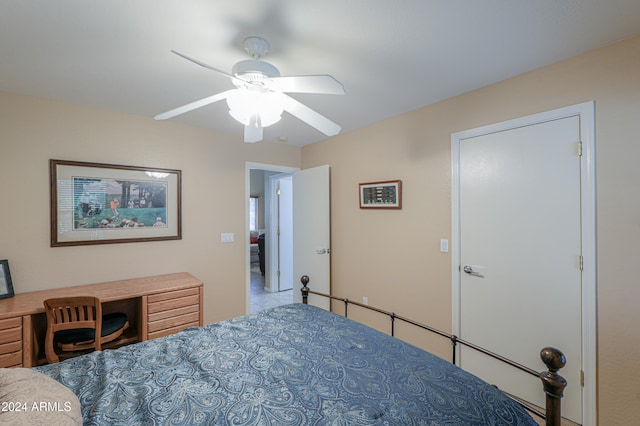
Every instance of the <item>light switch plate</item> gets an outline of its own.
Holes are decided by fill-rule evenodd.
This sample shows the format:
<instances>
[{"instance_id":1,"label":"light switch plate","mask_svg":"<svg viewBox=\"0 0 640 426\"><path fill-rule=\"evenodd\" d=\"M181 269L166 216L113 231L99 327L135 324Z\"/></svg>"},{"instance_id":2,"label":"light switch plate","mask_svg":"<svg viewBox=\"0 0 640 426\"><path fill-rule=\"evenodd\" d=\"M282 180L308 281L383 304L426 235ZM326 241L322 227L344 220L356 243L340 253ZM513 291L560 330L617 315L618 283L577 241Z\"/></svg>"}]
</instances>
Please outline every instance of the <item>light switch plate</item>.
<instances>
[{"instance_id":1,"label":"light switch plate","mask_svg":"<svg viewBox=\"0 0 640 426\"><path fill-rule=\"evenodd\" d=\"M221 233L221 242L224 243L234 242L234 233Z\"/></svg>"},{"instance_id":2,"label":"light switch plate","mask_svg":"<svg viewBox=\"0 0 640 426\"><path fill-rule=\"evenodd\" d=\"M449 241L446 239L441 239L440 242L440 251L443 253L447 253L449 250Z\"/></svg>"}]
</instances>

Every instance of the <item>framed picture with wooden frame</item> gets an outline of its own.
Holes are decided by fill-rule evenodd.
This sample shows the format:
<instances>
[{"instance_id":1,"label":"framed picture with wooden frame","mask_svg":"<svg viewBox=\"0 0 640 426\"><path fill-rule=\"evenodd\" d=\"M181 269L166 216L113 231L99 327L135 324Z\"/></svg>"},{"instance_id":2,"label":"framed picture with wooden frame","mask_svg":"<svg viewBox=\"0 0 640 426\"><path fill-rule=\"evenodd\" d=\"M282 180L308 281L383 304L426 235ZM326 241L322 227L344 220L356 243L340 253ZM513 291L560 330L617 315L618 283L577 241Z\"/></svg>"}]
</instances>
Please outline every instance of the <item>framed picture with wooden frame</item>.
<instances>
[{"instance_id":1,"label":"framed picture with wooden frame","mask_svg":"<svg viewBox=\"0 0 640 426\"><path fill-rule=\"evenodd\" d=\"M51 159L50 164L51 247L170 240L181 239L181 170L58 160Z\"/></svg>"},{"instance_id":2,"label":"framed picture with wooden frame","mask_svg":"<svg viewBox=\"0 0 640 426\"><path fill-rule=\"evenodd\" d=\"M14 291L9 267L8 260L0 260L0 299L9 298L14 296Z\"/></svg>"},{"instance_id":3,"label":"framed picture with wooden frame","mask_svg":"<svg viewBox=\"0 0 640 426\"><path fill-rule=\"evenodd\" d=\"M402 209L402 180L387 181L359 183L359 203L361 209Z\"/></svg>"}]
</instances>

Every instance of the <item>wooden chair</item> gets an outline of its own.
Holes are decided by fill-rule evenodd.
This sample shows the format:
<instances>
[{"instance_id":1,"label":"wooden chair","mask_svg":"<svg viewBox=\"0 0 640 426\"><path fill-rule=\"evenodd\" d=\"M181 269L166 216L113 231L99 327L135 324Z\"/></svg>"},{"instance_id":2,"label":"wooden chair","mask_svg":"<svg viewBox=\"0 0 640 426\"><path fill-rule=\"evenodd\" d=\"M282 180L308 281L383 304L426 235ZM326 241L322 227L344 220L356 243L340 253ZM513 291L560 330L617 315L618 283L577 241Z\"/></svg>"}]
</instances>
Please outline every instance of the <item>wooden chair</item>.
<instances>
[{"instance_id":1,"label":"wooden chair","mask_svg":"<svg viewBox=\"0 0 640 426\"><path fill-rule=\"evenodd\" d=\"M47 328L45 342L45 355L49 363L58 363L60 358L55 348L63 352L72 352L96 350L102 350L102 345L118 338L129 325L127 316L123 313L113 313L102 316L102 304L98 298L86 296L87 297L71 297L46 299L44 303L47 319Z\"/></svg>"}]
</instances>

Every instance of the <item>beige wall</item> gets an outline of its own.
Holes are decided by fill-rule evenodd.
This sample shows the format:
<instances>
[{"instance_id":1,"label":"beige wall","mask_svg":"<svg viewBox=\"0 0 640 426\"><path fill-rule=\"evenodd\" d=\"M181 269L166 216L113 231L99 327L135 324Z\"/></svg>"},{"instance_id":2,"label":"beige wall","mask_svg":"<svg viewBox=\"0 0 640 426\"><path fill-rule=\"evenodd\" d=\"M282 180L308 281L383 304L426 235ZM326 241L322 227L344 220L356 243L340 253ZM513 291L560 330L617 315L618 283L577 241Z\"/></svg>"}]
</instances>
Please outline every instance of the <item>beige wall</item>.
<instances>
[{"instance_id":1,"label":"beige wall","mask_svg":"<svg viewBox=\"0 0 640 426\"><path fill-rule=\"evenodd\" d=\"M595 99L596 112L598 335L598 416L600 425L628 425L640 418L640 371L637 367L640 350L640 287L636 270L640 249L640 192L637 188L640 178L640 146L635 127L640 116L640 36L382 122L303 148L303 168L324 164L331 165L332 217L332 293L357 300L367 295L370 304L408 315L446 330L451 330L451 256L439 252L439 238L450 238L451 201L450 196L451 174L450 137L452 133ZM404 196L402 211L361 211L358 207L357 183L402 178ZM443 355L448 355L446 346L436 350Z\"/></svg>"},{"instance_id":2,"label":"beige wall","mask_svg":"<svg viewBox=\"0 0 640 426\"><path fill-rule=\"evenodd\" d=\"M15 292L23 292L183 271L191 272L205 283L205 323L245 314L246 301L246 265L245 182L245 161L299 167L301 148L273 143L244 144L240 138L168 122L157 122L150 118L132 116L9 94L0 93L0 179L3 199L0 211L0 259L9 259ZM51 248L49 238L49 189L48 162L50 158L178 169L182 170L183 183L182 187L183 239L175 241L134 243ZM219 237L222 232L235 232L235 242L222 244Z\"/></svg>"},{"instance_id":3,"label":"beige wall","mask_svg":"<svg viewBox=\"0 0 640 426\"><path fill-rule=\"evenodd\" d=\"M640 180L640 146L633 132L640 107L640 38L635 38L349 133L302 149L302 166L332 165L332 273L334 294L358 300L366 295L371 303L450 331L451 325L451 299L450 256L439 252L438 239L450 237L450 133L595 99L596 105L598 219L598 316L599 420L602 425L623 425L640 417L640 372L635 366L640 350L640 293L636 271L640 240L640 193L635 186ZM16 291L21 292L188 270L205 282L205 322L241 315L245 312L245 174L245 161L300 167L301 150L290 146L271 144L243 144L238 138L172 123L13 95L0 93L0 182L4 183L0 213L0 259L9 259ZM49 158L182 169L183 173L183 239L179 241L49 248L48 162ZM357 182L402 178L404 198L402 211L359 211L357 200ZM236 243L220 244L220 232L235 232ZM447 343L435 345L435 352L447 356Z\"/></svg>"}]
</instances>

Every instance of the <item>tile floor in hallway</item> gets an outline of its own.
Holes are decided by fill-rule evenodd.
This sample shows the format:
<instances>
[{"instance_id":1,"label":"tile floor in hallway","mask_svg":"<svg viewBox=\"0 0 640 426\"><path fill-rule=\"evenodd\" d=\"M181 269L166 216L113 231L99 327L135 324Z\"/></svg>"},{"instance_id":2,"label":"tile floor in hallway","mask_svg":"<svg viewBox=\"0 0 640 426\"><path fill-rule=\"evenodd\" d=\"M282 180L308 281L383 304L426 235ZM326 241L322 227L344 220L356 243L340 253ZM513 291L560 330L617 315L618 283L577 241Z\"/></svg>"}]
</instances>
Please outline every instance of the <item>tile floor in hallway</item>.
<instances>
[{"instance_id":1,"label":"tile floor in hallway","mask_svg":"<svg viewBox=\"0 0 640 426\"><path fill-rule=\"evenodd\" d=\"M264 278L261 274L257 265L251 264L250 299L250 307L251 313L257 312L264 309L278 306L290 303L293 301L293 295L292 290L282 291L284 292L269 292L264 290Z\"/></svg>"}]
</instances>

